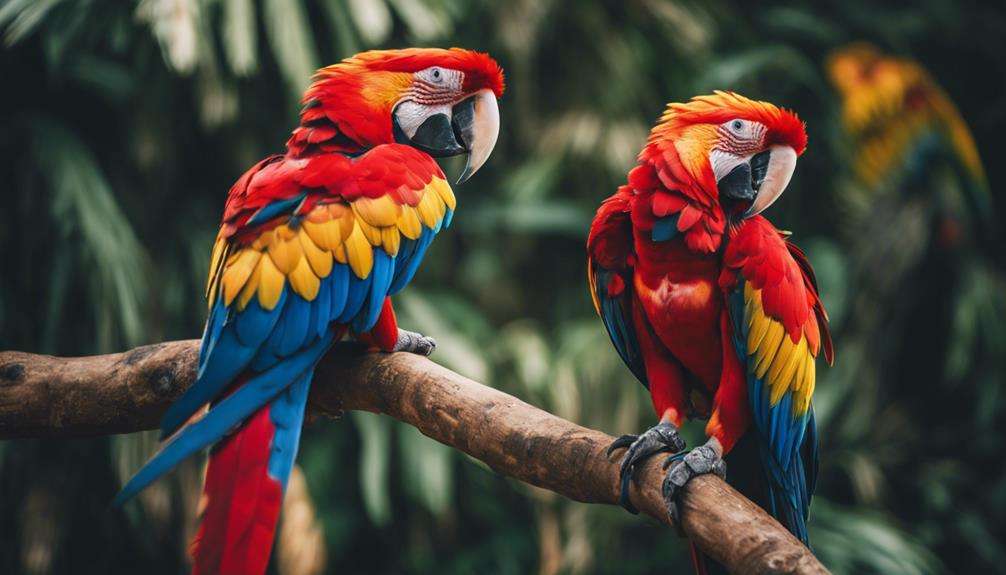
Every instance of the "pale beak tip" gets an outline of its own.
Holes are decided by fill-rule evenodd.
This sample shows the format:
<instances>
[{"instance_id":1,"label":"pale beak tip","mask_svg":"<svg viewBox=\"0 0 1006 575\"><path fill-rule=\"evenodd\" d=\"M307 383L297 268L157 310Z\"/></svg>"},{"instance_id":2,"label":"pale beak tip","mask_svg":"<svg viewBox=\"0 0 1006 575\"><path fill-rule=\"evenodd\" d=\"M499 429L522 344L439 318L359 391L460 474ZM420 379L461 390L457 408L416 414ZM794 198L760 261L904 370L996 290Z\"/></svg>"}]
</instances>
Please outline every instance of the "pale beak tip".
<instances>
[{"instance_id":1,"label":"pale beak tip","mask_svg":"<svg viewBox=\"0 0 1006 575\"><path fill-rule=\"evenodd\" d=\"M472 169L470 155L466 162L465 167L461 174L456 181L455 185L459 185L463 184L469 180L471 176L476 172Z\"/></svg>"}]
</instances>

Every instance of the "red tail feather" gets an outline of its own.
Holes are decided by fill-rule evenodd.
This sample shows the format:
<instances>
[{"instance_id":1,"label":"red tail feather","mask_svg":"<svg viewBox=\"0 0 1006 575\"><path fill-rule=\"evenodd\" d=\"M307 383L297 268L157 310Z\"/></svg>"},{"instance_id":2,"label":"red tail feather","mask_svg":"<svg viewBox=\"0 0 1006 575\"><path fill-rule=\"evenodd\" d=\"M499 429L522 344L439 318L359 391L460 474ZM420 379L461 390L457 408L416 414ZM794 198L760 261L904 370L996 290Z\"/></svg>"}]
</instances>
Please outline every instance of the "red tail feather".
<instances>
[{"instance_id":1,"label":"red tail feather","mask_svg":"<svg viewBox=\"0 0 1006 575\"><path fill-rule=\"evenodd\" d=\"M271 552L277 522L282 500L282 488L278 481L268 476L269 448L275 429L269 415L270 406L266 405L245 421L238 430L217 444L211 454L204 485L203 500L205 507L200 528L192 544L194 562L193 575L253 575L265 573Z\"/></svg>"}]
</instances>

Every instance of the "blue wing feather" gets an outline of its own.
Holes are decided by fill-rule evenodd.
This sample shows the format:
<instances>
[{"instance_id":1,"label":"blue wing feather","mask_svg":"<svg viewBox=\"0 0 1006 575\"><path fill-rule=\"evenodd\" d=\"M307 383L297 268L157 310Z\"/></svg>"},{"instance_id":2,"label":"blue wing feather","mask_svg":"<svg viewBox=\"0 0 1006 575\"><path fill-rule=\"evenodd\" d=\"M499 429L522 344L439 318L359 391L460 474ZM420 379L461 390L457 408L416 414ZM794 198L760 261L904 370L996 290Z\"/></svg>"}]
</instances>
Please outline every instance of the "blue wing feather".
<instances>
[{"instance_id":1,"label":"blue wing feather","mask_svg":"<svg viewBox=\"0 0 1006 575\"><path fill-rule=\"evenodd\" d=\"M369 275L364 279L360 279L354 274L350 274L346 303L340 315L336 319L337 323L350 323L356 316L359 312L369 293L373 274Z\"/></svg>"},{"instance_id":2,"label":"blue wing feather","mask_svg":"<svg viewBox=\"0 0 1006 575\"><path fill-rule=\"evenodd\" d=\"M237 425L276 396L303 375L308 374L332 343L334 332L330 330L311 346L287 358L270 369L253 376L239 388L212 407L205 416L181 430L167 441L160 450L130 481L116 497L114 503L120 505L165 473L174 468L179 462L198 451L216 442Z\"/></svg>"},{"instance_id":3,"label":"blue wing feather","mask_svg":"<svg viewBox=\"0 0 1006 575\"><path fill-rule=\"evenodd\" d=\"M748 397L753 420L757 429L771 507L768 511L783 522L798 538L807 543L806 521L816 478L816 432L813 421L813 406L804 416L794 417L792 408L793 394L787 391L775 405L771 405L769 393L764 379L757 377L749 363L748 344L748 324L745 318L744 279L740 278L738 285L728 298L734 348L747 373ZM814 459L805 461L805 455Z\"/></svg>"},{"instance_id":4,"label":"blue wing feather","mask_svg":"<svg viewBox=\"0 0 1006 575\"><path fill-rule=\"evenodd\" d=\"M672 215L657 219L651 232L651 237L654 242L659 242L668 241L674 238L678 234L677 225L680 214L674 214Z\"/></svg>"},{"instance_id":5,"label":"blue wing feather","mask_svg":"<svg viewBox=\"0 0 1006 575\"><path fill-rule=\"evenodd\" d=\"M370 294L363 307L353 322L353 329L358 333L368 332L372 329L378 318L389 290L395 259L382 250L376 249L374 253L374 263L371 275Z\"/></svg>"},{"instance_id":6,"label":"blue wing feather","mask_svg":"<svg viewBox=\"0 0 1006 575\"><path fill-rule=\"evenodd\" d=\"M253 227L267 222L285 213L293 212L307 196L307 191L298 194L288 199L273 201L255 212L244 225L248 227Z\"/></svg>"},{"instance_id":7,"label":"blue wing feather","mask_svg":"<svg viewBox=\"0 0 1006 575\"><path fill-rule=\"evenodd\" d=\"M284 331L276 349L277 356L284 357L291 355L305 345L308 336L312 303L303 299L300 295L293 293L288 296L285 310L283 312Z\"/></svg>"},{"instance_id":8,"label":"blue wing feather","mask_svg":"<svg viewBox=\"0 0 1006 575\"><path fill-rule=\"evenodd\" d=\"M329 282L330 292L330 313L329 317L330 321L335 321L340 317L346 306L348 297L348 292L351 272L347 265L335 265L330 275L326 280Z\"/></svg>"},{"instance_id":9,"label":"blue wing feather","mask_svg":"<svg viewBox=\"0 0 1006 575\"><path fill-rule=\"evenodd\" d=\"M436 234L433 229L424 228L420 237L415 240L408 240L402 243L407 245L406 249L408 250L404 256L401 252L396 260L396 270L388 294L393 295L399 292L411 281L419 267L431 242Z\"/></svg>"},{"instance_id":10,"label":"blue wing feather","mask_svg":"<svg viewBox=\"0 0 1006 575\"><path fill-rule=\"evenodd\" d=\"M600 304L600 315L614 346L622 359L640 382L648 388L649 386L638 341L628 305L629 290L628 283L620 296L616 297L610 297L608 287L611 280L616 273L602 268L591 262L594 267L596 285L592 286Z\"/></svg>"},{"instance_id":11,"label":"blue wing feather","mask_svg":"<svg viewBox=\"0 0 1006 575\"><path fill-rule=\"evenodd\" d=\"M373 249L374 264L371 274L362 281L353 274L348 265L335 262L329 276L321 280L318 296L309 303L286 285L274 309L265 311L254 297L242 311L224 306L222 295L211 309L200 348L199 371L194 385L168 409L162 421L162 438L171 435L159 453L144 466L115 499L120 505L192 453L215 442L266 403L274 401L269 414L277 428L269 468L270 474L285 483L295 454L314 365L331 344L337 331L331 324L353 324L357 331L369 331L377 321L386 297L402 289L411 280L436 232L451 221L453 210L447 210L443 219L433 228L424 228L418 240L402 239L399 257L390 256L380 248ZM254 214L245 225L257 225L297 210L306 196L304 192L292 198L271 203ZM205 417L178 431L200 408L216 400ZM227 397L219 398L243 371L247 371L245 381Z\"/></svg>"}]
</instances>

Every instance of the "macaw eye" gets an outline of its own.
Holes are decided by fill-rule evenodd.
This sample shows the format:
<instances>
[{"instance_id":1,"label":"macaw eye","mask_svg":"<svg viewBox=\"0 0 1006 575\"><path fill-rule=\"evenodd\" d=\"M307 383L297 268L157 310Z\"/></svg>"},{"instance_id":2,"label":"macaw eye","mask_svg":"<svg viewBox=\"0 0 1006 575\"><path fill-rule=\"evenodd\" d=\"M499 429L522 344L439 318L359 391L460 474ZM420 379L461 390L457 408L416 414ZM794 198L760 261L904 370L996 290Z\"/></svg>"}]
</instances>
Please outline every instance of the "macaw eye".
<instances>
[{"instance_id":1,"label":"macaw eye","mask_svg":"<svg viewBox=\"0 0 1006 575\"><path fill-rule=\"evenodd\" d=\"M731 128L734 132L739 133L741 132L744 126L744 121L737 119L731 122Z\"/></svg>"},{"instance_id":2,"label":"macaw eye","mask_svg":"<svg viewBox=\"0 0 1006 575\"><path fill-rule=\"evenodd\" d=\"M436 82L440 82L442 79L442 74L439 68L433 68L431 72L432 79Z\"/></svg>"}]
</instances>

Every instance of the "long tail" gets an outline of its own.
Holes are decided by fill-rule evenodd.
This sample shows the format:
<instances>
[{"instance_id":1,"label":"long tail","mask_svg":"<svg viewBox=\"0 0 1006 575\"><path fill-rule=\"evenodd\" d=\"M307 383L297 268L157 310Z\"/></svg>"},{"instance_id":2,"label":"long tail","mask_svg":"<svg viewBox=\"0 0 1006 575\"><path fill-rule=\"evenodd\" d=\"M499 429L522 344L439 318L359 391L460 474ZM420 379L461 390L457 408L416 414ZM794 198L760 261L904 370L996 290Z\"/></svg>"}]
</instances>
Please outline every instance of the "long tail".
<instances>
[{"instance_id":1,"label":"long tail","mask_svg":"<svg viewBox=\"0 0 1006 575\"><path fill-rule=\"evenodd\" d=\"M296 455L313 370L309 370L275 399L258 410L241 425L238 430L217 444L211 454L204 485L204 511L200 528L192 545L194 561L193 575L229 575L260 574L266 571L271 551L284 490Z\"/></svg>"}]
</instances>

